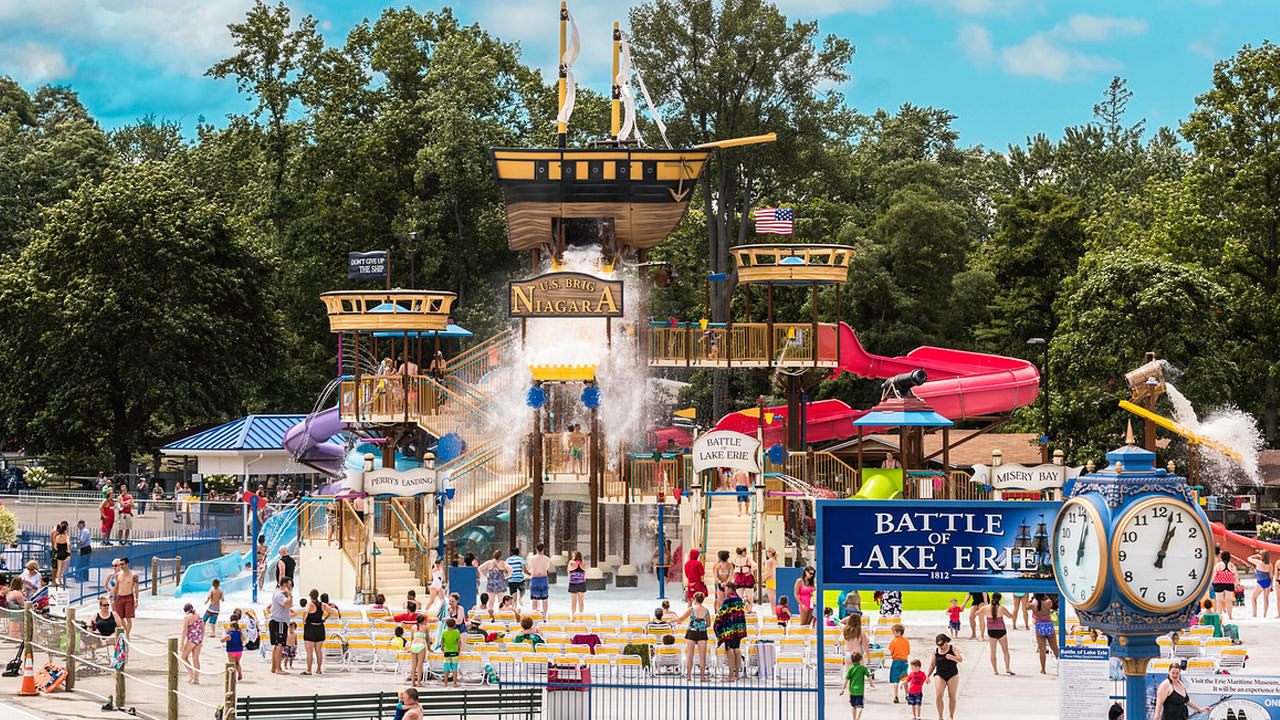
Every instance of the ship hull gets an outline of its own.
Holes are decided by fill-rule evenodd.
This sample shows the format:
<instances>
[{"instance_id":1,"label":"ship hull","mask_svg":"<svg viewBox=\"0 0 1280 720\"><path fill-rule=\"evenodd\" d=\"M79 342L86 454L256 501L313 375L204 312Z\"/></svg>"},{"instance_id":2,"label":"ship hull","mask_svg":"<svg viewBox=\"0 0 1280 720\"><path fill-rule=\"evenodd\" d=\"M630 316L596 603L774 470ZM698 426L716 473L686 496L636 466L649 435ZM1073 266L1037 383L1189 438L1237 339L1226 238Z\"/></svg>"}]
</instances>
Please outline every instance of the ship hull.
<instances>
[{"instance_id":1,"label":"ship hull","mask_svg":"<svg viewBox=\"0 0 1280 720\"><path fill-rule=\"evenodd\" d=\"M650 249L666 238L680 221L712 150L606 149L491 149L495 173L503 192L510 247L516 251L558 246L555 229L560 218L612 219L613 240L619 251Z\"/></svg>"}]
</instances>

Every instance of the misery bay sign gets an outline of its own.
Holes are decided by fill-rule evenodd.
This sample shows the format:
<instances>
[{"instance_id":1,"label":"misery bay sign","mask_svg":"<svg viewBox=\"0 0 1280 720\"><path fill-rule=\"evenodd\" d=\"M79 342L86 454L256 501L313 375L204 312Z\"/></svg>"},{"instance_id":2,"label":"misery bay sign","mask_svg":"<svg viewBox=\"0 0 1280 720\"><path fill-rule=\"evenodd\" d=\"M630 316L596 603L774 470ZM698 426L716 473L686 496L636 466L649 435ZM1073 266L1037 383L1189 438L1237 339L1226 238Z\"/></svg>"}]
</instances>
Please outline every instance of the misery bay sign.
<instances>
[{"instance_id":1,"label":"misery bay sign","mask_svg":"<svg viewBox=\"0 0 1280 720\"><path fill-rule=\"evenodd\" d=\"M523 281L514 281L509 284L509 313L511 317L594 317L598 318L619 317L623 315L623 281L603 279L582 273L568 272L553 272Z\"/></svg>"}]
</instances>

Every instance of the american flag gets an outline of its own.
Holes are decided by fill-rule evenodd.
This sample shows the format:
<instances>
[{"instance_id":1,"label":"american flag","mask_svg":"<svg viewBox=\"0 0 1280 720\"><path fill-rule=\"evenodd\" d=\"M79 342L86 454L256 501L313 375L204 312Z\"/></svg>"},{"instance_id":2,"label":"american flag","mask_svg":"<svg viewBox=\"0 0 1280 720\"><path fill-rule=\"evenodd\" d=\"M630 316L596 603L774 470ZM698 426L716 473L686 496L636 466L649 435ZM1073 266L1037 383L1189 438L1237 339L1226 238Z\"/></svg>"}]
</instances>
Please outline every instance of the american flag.
<instances>
[{"instance_id":1,"label":"american flag","mask_svg":"<svg viewBox=\"0 0 1280 720\"><path fill-rule=\"evenodd\" d=\"M753 215L756 225L756 232L783 235L789 235L793 233L794 208L761 208L754 210Z\"/></svg>"}]
</instances>

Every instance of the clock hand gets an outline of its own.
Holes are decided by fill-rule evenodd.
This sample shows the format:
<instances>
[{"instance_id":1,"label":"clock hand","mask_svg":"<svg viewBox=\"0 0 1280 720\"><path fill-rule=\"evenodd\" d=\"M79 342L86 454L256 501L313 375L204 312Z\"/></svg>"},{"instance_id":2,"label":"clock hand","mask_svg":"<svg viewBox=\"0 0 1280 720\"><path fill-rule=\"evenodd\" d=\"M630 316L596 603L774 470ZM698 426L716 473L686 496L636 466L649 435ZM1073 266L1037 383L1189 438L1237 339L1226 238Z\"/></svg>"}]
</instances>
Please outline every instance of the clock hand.
<instances>
[{"instance_id":1,"label":"clock hand","mask_svg":"<svg viewBox=\"0 0 1280 720\"><path fill-rule=\"evenodd\" d=\"M1168 546L1175 533L1173 525L1173 515L1170 513L1168 527L1160 550L1158 551L1154 566L1156 569L1162 569Z\"/></svg>"},{"instance_id":2,"label":"clock hand","mask_svg":"<svg viewBox=\"0 0 1280 720\"><path fill-rule=\"evenodd\" d=\"M1081 538L1077 548L1076 563L1078 566L1083 560L1085 549L1087 536L1090 528L1090 524L1086 524L1081 534Z\"/></svg>"}]
</instances>

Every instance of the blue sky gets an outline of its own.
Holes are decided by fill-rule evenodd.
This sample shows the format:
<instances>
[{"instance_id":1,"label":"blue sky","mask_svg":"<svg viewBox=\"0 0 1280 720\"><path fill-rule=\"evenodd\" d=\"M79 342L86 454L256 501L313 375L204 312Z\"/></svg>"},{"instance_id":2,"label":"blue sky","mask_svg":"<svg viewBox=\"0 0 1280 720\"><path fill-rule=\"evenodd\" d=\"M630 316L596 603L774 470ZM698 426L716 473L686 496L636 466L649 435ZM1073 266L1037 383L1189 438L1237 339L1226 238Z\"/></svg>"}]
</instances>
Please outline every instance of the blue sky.
<instances>
[{"instance_id":1,"label":"blue sky","mask_svg":"<svg viewBox=\"0 0 1280 720\"><path fill-rule=\"evenodd\" d=\"M857 47L849 82L840 88L850 105L864 111L908 103L946 108L956 115L961 144L1001 149L1039 131L1058 138L1064 126L1085 123L1113 74L1127 78L1132 91L1131 120L1146 117L1149 129L1178 123L1193 108L1195 96L1208 88L1213 62L1230 56L1245 43L1258 44L1277 28L1280 7L1269 0L1152 0L1148 2L1017 0L778 0L777 4L793 19L818 19L822 31L848 37ZM199 117L220 125L228 113L249 111L249 103L238 97L233 83L203 77L204 69L233 51L225 25L242 19L252 0L0 0L0 73L12 76L29 89L46 82L70 85L106 127L116 127L150 113L179 123L190 133ZM522 44L524 61L550 75L556 63L556 2L552 0L470 0L452 4L463 20L480 23L498 36ZM605 91L607 84L610 22L625 19L624 2L577 2L569 4L581 27L584 48L576 70L580 83ZM292 0L294 13L315 15L330 43L340 44L348 29L365 17L375 17L387 4L365 0ZM438 8L442 3L419 2L417 9Z\"/></svg>"}]
</instances>

